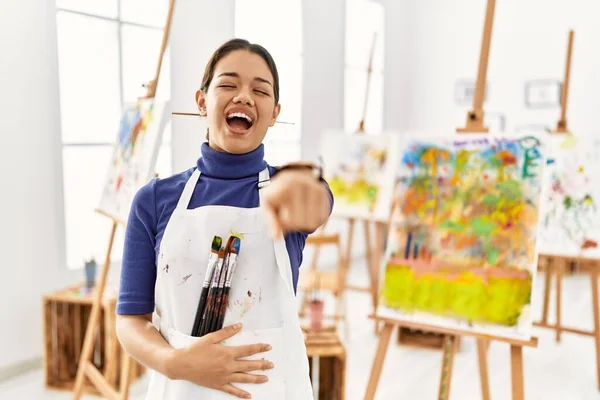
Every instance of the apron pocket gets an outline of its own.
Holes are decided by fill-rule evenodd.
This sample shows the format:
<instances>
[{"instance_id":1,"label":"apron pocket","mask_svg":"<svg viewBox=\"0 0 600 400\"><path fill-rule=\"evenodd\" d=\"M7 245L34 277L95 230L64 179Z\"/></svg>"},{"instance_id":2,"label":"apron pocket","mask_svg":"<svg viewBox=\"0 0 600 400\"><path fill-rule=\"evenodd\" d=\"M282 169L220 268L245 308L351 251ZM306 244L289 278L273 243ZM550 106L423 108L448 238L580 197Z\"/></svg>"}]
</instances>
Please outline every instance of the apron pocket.
<instances>
[{"instance_id":1,"label":"apron pocket","mask_svg":"<svg viewBox=\"0 0 600 400\"><path fill-rule=\"evenodd\" d=\"M203 387L184 380L168 380L166 386L164 393L164 399L162 396L160 400L175 400L182 399L205 400L213 400L216 391L212 389ZM162 335L166 335L166 339L173 348L179 349L184 348L190 345L200 338L184 334L174 329L170 328Z\"/></svg>"},{"instance_id":2,"label":"apron pocket","mask_svg":"<svg viewBox=\"0 0 600 400\"><path fill-rule=\"evenodd\" d=\"M251 394L253 400L282 400L286 399L285 388L285 381L286 361L282 327L272 329L243 331L221 343L226 346L239 346L260 343L267 343L273 347L270 351L243 358L240 360L260 360L265 359L274 363L274 368L270 370L264 370L251 371L248 373L265 375L270 379L265 383L232 383L232 385ZM168 381L164 399L224 400L239 400L238 397L216 390L199 386L187 381ZM173 348L184 348L201 338L187 335L173 329L169 329L167 336L168 341Z\"/></svg>"},{"instance_id":3,"label":"apron pocket","mask_svg":"<svg viewBox=\"0 0 600 400\"><path fill-rule=\"evenodd\" d=\"M286 398L285 389L285 371L287 370L282 327L263 330L249 330L241 332L221 343L226 346L239 346L260 343L270 344L272 347L271 351L256 354L252 356L242 358L242 360L260 360L265 359L274 363L274 368L270 370L263 370L251 371L248 373L263 375L267 376L269 380L265 383L253 384L255 383L232 383L232 385L245 391L251 394L253 400L283 400ZM228 400L237 398L225 393L218 393L212 396L212 400Z\"/></svg>"}]
</instances>

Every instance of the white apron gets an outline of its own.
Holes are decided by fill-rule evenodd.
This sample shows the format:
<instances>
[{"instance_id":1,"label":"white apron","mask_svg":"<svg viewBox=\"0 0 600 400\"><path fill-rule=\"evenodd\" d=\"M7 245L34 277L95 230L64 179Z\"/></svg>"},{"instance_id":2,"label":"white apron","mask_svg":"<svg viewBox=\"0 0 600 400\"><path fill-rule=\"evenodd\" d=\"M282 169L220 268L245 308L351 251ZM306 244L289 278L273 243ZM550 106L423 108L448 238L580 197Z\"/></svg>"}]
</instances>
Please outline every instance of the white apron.
<instances>
[{"instance_id":1,"label":"white apron","mask_svg":"<svg viewBox=\"0 0 600 400\"><path fill-rule=\"evenodd\" d=\"M269 382L256 384L231 383L235 386L250 393L253 400L313 400L306 349L299 321L289 258L283 237L275 242L271 239L264 213L260 208L242 208L223 206L206 206L188 210L188 205L200 175L200 171L194 170L166 227L159 251L153 322L164 338L175 348L185 347L199 338L190 336L207 267L213 236L218 235L226 242L233 231L242 235L241 243L224 322L225 327L241 321L243 330L222 344L229 346L262 343L272 344L272 351L254 355L248 359L266 359L275 363L272 370L250 372L269 376ZM239 398L223 392L198 386L184 380L171 380L152 370L146 400L230 400ZM269 183L269 172L267 168L259 174L259 189Z\"/></svg>"}]
</instances>

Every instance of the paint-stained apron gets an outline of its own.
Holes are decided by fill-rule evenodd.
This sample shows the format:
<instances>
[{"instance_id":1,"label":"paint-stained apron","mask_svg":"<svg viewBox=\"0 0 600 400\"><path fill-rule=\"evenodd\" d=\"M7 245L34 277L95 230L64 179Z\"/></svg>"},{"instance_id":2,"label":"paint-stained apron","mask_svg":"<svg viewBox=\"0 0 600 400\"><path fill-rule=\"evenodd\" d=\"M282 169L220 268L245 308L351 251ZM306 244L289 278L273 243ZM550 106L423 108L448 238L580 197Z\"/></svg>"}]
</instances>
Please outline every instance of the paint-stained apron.
<instances>
[{"instance_id":1,"label":"paint-stained apron","mask_svg":"<svg viewBox=\"0 0 600 400\"><path fill-rule=\"evenodd\" d=\"M211 243L215 235L221 236L225 244L232 231L243 235L224 322L224 327L239 322L243 324L242 331L224 342L225 346L265 343L271 344L272 350L252 356L246 359L266 359L274 362L274 369L251 372L268 375L268 383L256 384L233 383L233 385L250 393L254 400L313 400L306 349L299 321L289 258L284 239L273 241L268 230L266 217L260 208L242 208L223 206L205 206L189 210L187 208L200 175L196 169L186 185L166 228L159 250L153 322L170 345L175 348L184 348L199 338L190 336L207 267ZM220 391L202 387L183 380L171 380L155 371L151 371L151 377L146 400L231 400L239 398ZM259 190L270 182L269 172L266 168L259 175Z\"/></svg>"}]
</instances>

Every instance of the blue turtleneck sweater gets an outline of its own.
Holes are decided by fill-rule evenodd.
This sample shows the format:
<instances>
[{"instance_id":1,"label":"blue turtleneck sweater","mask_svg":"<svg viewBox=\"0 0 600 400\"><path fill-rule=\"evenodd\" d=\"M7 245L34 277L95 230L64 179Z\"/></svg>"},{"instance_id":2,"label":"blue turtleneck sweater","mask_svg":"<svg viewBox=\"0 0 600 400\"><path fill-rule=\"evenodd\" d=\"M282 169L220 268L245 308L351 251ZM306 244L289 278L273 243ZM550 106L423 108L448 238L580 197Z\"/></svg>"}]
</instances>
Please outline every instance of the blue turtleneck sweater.
<instances>
[{"instance_id":1,"label":"blue turtleneck sweater","mask_svg":"<svg viewBox=\"0 0 600 400\"><path fill-rule=\"evenodd\" d=\"M154 311L154 295L157 266L157 256L164 231L182 193L184 186L196 168L200 170L201 175L187 209L210 205L219 205L246 208L259 207L258 174L268 165L264 159L264 148L262 144L255 150L247 154L237 155L214 151L205 141L201 148L201 157L197 162L197 166L180 173L164 179L154 179L139 190L133 201L125 234L125 243L116 314L146 314ZM285 240L291 264L294 288L297 287L299 268L302 262L302 255L307 235L303 233L291 233L286 235ZM271 176L276 175L276 168L269 166ZM333 208L333 197L330 190L331 205Z\"/></svg>"}]
</instances>

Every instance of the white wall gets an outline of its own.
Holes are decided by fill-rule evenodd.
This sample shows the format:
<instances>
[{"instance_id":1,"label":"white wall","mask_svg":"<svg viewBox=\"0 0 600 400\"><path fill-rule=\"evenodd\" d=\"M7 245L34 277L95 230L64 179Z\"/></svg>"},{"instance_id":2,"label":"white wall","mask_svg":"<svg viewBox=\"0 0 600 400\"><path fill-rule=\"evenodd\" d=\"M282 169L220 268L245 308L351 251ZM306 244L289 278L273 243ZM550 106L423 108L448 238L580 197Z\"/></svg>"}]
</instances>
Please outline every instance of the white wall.
<instances>
[{"instance_id":1,"label":"white wall","mask_svg":"<svg viewBox=\"0 0 600 400\"><path fill-rule=\"evenodd\" d=\"M576 133L585 134L597 131L595 116L597 109L596 93L600 91L600 54L597 50L597 40L600 36L600 27L595 19L600 12L600 3L584 0L560 1L528 0L505 0L497 2L488 71L489 92L485 112L503 112L507 119L507 130L526 124L544 124L554 128L560 115L560 109L532 110L525 107L524 99L525 81L533 79L563 79L568 30L575 29L575 39L568 116L570 128ZM387 16L385 122L387 129L454 131L457 126L464 126L468 106L456 105L454 101L454 84L457 79L476 79L486 2L479 0L425 0L417 2L381 0L386 6Z\"/></svg>"},{"instance_id":2,"label":"white wall","mask_svg":"<svg viewBox=\"0 0 600 400\"><path fill-rule=\"evenodd\" d=\"M2 254L0 288L0 369L42 356L42 295L70 282L76 277L65 268L64 224L62 202L61 140L59 119L56 29L54 1L4 1L0 4L0 47L2 51L0 55L0 121L3 141L0 168L3 176L2 195L0 199L3 227L0 234L0 246Z\"/></svg>"},{"instance_id":3,"label":"white wall","mask_svg":"<svg viewBox=\"0 0 600 400\"><path fill-rule=\"evenodd\" d=\"M206 64L214 51L224 42L232 38L234 34L234 0L196 0L177 2L174 13L170 37L172 110L178 112L198 112L195 101L195 92L200 86ZM173 172L178 172L194 166L200 154L200 147L205 138L206 123L198 117L180 116L173 116L172 124Z\"/></svg>"},{"instance_id":4,"label":"white wall","mask_svg":"<svg viewBox=\"0 0 600 400\"><path fill-rule=\"evenodd\" d=\"M344 62L345 0L303 0L303 58L304 62L303 75L302 123L301 154L304 160L315 160L318 155L318 147L321 133L325 129L342 129L344 122Z\"/></svg>"}]
</instances>

